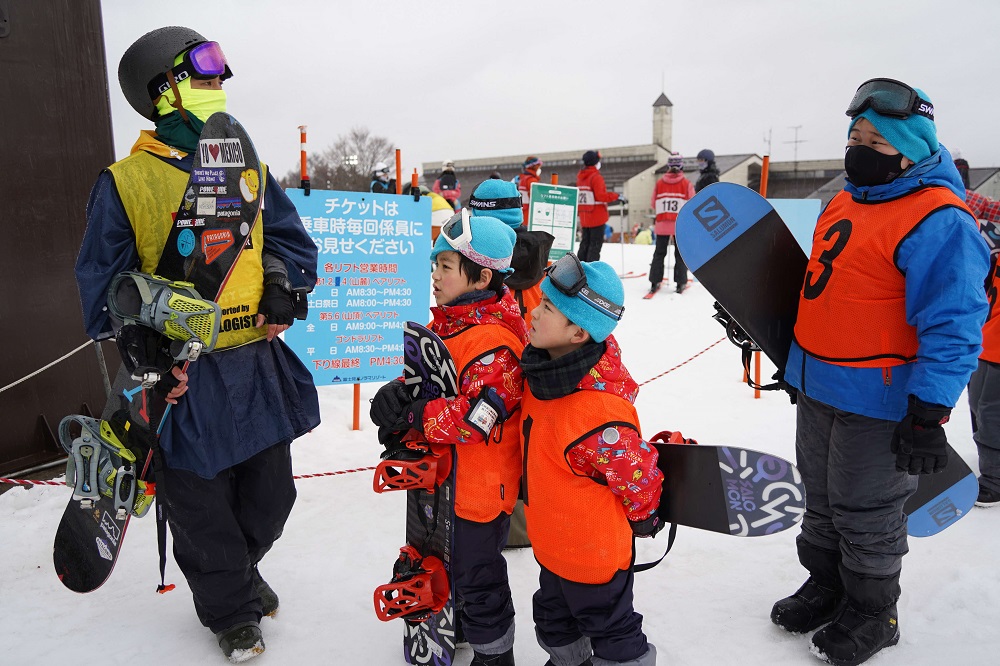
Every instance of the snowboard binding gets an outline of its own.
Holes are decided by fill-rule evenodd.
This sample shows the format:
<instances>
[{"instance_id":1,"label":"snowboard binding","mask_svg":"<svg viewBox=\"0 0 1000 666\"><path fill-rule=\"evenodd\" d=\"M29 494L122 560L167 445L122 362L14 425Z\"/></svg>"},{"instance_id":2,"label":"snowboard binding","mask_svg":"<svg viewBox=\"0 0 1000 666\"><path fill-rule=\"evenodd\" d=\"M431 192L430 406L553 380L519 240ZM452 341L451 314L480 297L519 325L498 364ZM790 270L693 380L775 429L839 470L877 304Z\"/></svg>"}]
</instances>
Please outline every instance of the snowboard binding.
<instances>
[{"instance_id":1,"label":"snowboard binding","mask_svg":"<svg viewBox=\"0 0 1000 666\"><path fill-rule=\"evenodd\" d=\"M79 500L81 509L91 510L100 496L114 499L115 519L122 520L130 513L138 517L144 516L152 504L154 486L136 478L136 455L122 443L109 422L78 415L71 415L62 419L57 430L61 446L68 452L66 476L66 485L74 488L73 499Z\"/></svg>"},{"instance_id":2,"label":"snowboard binding","mask_svg":"<svg viewBox=\"0 0 1000 666\"><path fill-rule=\"evenodd\" d=\"M387 442L373 480L373 488L376 494L394 490L425 490L431 493L447 478L451 471L452 461L450 446L444 445L432 445L420 440L396 440L396 442Z\"/></svg>"},{"instance_id":3,"label":"snowboard binding","mask_svg":"<svg viewBox=\"0 0 1000 666\"><path fill-rule=\"evenodd\" d=\"M413 546L408 545L400 548L400 554L394 565L392 580L388 583L377 587L374 594L375 612L380 620L387 621L400 617L409 623L420 624L442 609L449 599L450 591L447 572L442 561L434 556L423 557Z\"/></svg>"},{"instance_id":4,"label":"snowboard binding","mask_svg":"<svg viewBox=\"0 0 1000 666\"><path fill-rule=\"evenodd\" d=\"M125 324L140 324L161 333L176 344L170 344L170 353L174 360L180 362L196 360L201 352L211 352L217 343L221 322L221 310L217 303L202 298L192 283L169 280L136 272L126 271L114 276L109 288L108 302L111 313Z\"/></svg>"},{"instance_id":5,"label":"snowboard binding","mask_svg":"<svg viewBox=\"0 0 1000 666\"><path fill-rule=\"evenodd\" d=\"M716 311L712 318L719 322L726 330L727 338L736 346L751 352L757 352L762 351L743 329L719 303L716 300L713 305Z\"/></svg>"}]
</instances>

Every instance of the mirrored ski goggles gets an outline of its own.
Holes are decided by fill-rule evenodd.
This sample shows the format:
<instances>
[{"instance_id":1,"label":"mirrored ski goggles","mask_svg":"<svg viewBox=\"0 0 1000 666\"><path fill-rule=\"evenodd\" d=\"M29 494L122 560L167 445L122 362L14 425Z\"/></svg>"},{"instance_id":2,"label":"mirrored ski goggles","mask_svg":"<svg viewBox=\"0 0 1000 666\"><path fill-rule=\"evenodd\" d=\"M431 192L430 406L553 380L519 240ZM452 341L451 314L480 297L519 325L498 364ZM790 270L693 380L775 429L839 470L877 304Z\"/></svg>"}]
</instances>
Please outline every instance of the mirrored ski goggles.
<instances>
[{"instance_id":1,"label":"mirrored ski goggles","mask_svg":"<svg viewBox=\"0 0 1000 666\"><path fill-rule=\"evenodd\" d=\"M472 235L472 230L470 222L470 215L468 210L463 208L446 221L441 228L441 234L452 248L460 252L464 249L471 247Z\"/></svg>"},{"instance_id":2,"label":"mirrored ski goggles","mask_svg":"<svg viewBox=\"0 0 1000 666\"><path fill-rule=\"evenodd\" d=\"M170 70L173 74L174 82L178 83L190 77L203 78L210 78L218 76L223 80L231 77L232 73L228 66L226 58L218 42L202 42L185 53L180 63L176 65ZM171 86L166 73L153 78L148 87L148 92L153 99L165 93Z\"/></svg>"},{"instance_id":3,"label":"mirrored ski goggles","mask_svg":"<svg viewBox=\"0 0 1000 666\"><path fill-rule=\"evenodd\" d=\"M560 292L568 296L576 296L591 306L608 316L618 320L622 318L625 306L620 305L596 292L588 286L586 275L581 262L575 254L568 253L545 269L545 273Z\"/></svg>"},{"instance_id":4,"label":"mirrored ski goggles","mask_svg":"<svg viewBox=\"0 0 1000 666\"><path fill-rule=\"evenodd\" d=\"M906 84L896 80L885 78L875 78L865 82L859 87L846 112L847 116L853 118L870 108L880 115L903 119L915 114L934 120L934 107L930 102L919 97L915 89Z\"/></svg>"}]
</instances>

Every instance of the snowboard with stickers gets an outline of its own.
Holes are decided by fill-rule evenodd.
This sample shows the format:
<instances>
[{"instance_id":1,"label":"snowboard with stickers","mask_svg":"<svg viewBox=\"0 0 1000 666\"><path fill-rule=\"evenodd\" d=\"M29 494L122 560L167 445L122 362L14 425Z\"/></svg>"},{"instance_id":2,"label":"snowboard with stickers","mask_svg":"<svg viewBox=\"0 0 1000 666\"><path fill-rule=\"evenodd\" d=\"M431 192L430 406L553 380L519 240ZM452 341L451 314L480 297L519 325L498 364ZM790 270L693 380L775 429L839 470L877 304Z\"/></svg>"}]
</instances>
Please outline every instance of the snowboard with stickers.
<instances>
[{"instance_id":1,"label":"snowboard with stickers","mask_svg":"<svg viewBox=\"0 0 1000 666\"><path fill-rule=\"evenodd\" d=\"M220 330L219 309L215 304L258 222L266 178L252 142L240 122L226 113L214 113L204 125L191 170L154 276L133 273L117 275L109 292L109 308L123 320L115 335L124 360L101 420L72 415L60 424L60 442L69 454L67 484L75 489L56 530L52 559L57 576L68 589L84 594L102 586L113 571L131 517L144 515L152 502L153 484L145 481L150 475L155 440L170 409L164 393L153 387L172 365L193 362L202 351L210 351ZM172 309L171 316L159 316Z\"/></svg>"}]
</instances>

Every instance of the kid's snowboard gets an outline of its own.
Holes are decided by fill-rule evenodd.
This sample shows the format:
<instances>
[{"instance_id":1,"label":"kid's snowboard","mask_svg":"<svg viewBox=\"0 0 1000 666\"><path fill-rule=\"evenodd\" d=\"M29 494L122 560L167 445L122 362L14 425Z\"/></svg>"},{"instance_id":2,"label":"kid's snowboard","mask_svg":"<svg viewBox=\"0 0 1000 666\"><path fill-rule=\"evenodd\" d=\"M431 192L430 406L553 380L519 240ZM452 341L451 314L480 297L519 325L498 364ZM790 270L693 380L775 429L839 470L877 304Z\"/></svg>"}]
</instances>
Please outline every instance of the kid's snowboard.
<instances>
[{"instance_id":1,"label":"kid's snowboard","mask_svg":"<svg viewBox=\"0 0 1000 666\"><path fill-rule=\"evenodd\" d=\"M723 446L690 445L670 440L671 433L665 432L653 437L650 441L659 453L658 466L663 474L662 519L666 522L742 537L764 536L788 529L800 521L805 510L805 492L798 469L787 460L755 450Z\"/></svg>"},{"instance_id":2,"label":"kid's snowboard","mask_svg":"<svg viewBox=\"0 0 1000 666\"><path fill-rule=\"evenodd\" d=\"M56 532L52 559L58 576L66 587L82 594L99 588L112 573L131 515L143 516L153 499L144 482L152 462L152 444L170 408L162 393L152 388L173 364L186 364L214 347L221 326L217 301L258 219L266 179L253 145L241 124L229 114L215 113L205 123L186 186L154 276L127 272L115 277L109 290L109 309L123 324L115 335L124 360L101 421L76 416L66 417L60 427L60 441L70 455L66 483L75 487ZM136 493L131 505L126 493Z\"/></svg>"},{"instance_id":3,"label":"kid's snowboard","mask_svg":"<svg viewBox=\"0 0 1000 666\"><path fill-rule=\"evenodd\" d=\"M374 595L376 613L384 622L401 616L404 620L404 659L410 664L449 666L453 663L456 644L456 617L450 572L454 527L454 489L455 471L451 446L431 446L419 441L412 441L397 451L387 451L375 474L374 489L378 492L395 489L407 489L406 546L402 548L390 582L377 588ZM404 324L404 381L414 399L458 396L458 377L454 362L443 341L429 329L414 322Z\"/></svg>"},{"instance_id":4,"label":"kid's snowboard","mask_svg":"<svg viewBox=\"0 0 1000 666\"><path fill-rule=\"evenodd\" d=\"M800 290L806 273L807 257L783 221L767 200L748 188L730 183L716 183L703 189L683 207L677 218L677 242L685 262L696 277L717 300L723 311L715 315L725 324L730 338L747 349L754 342L780 371L784 370L792 340ZM914 536L930 536L948 527L973 507L978 491L976 477L961 457L949 446L949 465L943 473L920 476L918 489L903 508L908 516L908 533Z\"/></svg>"}]
</instances>

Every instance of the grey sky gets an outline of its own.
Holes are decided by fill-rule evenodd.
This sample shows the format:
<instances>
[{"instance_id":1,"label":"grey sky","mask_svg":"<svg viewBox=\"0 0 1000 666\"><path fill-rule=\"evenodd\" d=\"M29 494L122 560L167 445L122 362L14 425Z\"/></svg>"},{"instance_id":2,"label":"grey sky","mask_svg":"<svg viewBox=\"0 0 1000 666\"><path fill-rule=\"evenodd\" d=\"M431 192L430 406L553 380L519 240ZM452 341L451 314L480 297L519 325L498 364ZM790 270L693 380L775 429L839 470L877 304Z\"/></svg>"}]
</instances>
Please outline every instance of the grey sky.
<instances>
[{"instance_id":1,"label":"grey sky","mask_svg":"<svg viewBox=\"0 0 1000 666\"><path fill-rule=\"evenodd\" d=\"M673 148L688 156L707 146L719 153L766 153L765 135L771 129L773 160L793 159L794 126L799 126L798 159L836 158L842 154L848 122L843 112L858 85L867 78L885 75L924 89L935 103L939 139L978 167L1000 165L1000 134L993 126L1000 104L997 47L1000 5L996 0L825 0L577 1L420 2L324 0L102 0L117 157L126 155L139 130L151 126L128 106L117 85L117 65L122 53L140 34L169 23L186 25L221 43L236 76L227 83L229 110L246 126L263 159L280 175L298 164L298 124L309 125L309 150L322 150L352 126L366 126L402 148L404 173L426 161L651 143L651 105L663 89L674 105Z\"/></svg>"}]
</instances>

